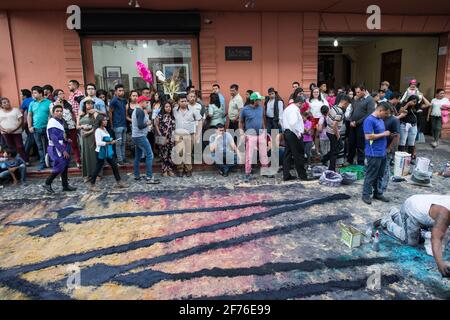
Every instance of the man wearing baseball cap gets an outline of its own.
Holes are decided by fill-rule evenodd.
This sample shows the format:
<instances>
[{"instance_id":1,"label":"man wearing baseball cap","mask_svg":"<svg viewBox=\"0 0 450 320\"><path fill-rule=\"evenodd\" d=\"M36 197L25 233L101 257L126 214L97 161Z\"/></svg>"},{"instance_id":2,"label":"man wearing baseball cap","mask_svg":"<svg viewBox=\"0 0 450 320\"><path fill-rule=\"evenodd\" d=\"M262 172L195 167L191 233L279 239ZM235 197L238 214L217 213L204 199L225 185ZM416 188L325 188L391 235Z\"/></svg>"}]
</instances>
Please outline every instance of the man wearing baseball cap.
<instances>
[{"instance_id":1,"label":"man wearing baseball cap","mask_svg":"<svg viewBox=\"0 0 450 320\"><path fill-rule=\"evenodd\" d=\"M132 122L131 126L132 130L132 139L135 146L134 171L135 180L137 181L141 180L139 169L140 161L144 153L146 160L146 175L145 179L147 184L157 184L161 182L154 178L152 170L153 160L153 154L150 143L147 138L148 131L148 127L151 123L148 113L146 111L150 98L141 95L137 100L138 104L132 114Z\"/></svg>"},{"instance_id":2,"label":"man wearing baseball cap","mask_svg":"<svg viewBox=\"0 0 450 320\"><path fill-rule=\"evenodd\" d=\"M244 181L249 183L252 165L256 160L256 156L253 151L258 147L262 167L268 167L269 160L268 158L267 147L266 126L263 107L262 108L261 101L265 98L257 92L253 92L249 97L251 104L244 107L241 111L239 123L239 129L244 131L245 135L245 173L246 173Z\"/></svg>"}]
</instances>

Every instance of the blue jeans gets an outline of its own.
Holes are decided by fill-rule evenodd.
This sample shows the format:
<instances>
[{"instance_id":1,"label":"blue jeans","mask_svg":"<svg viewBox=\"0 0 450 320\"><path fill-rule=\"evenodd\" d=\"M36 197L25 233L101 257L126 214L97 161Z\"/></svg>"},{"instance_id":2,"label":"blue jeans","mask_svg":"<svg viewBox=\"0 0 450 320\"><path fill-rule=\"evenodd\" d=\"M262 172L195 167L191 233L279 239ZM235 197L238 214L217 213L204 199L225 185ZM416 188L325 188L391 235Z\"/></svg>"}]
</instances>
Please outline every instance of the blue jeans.
<instances>
[{"instance_id":1,"label":"blue jeans","mask_svg":"<svg viewBox=\"0 0 450 320\"><path fill-rule=\"evenodd\" d=\"M233 153L227 152L226 156L221 153L211 153L212 158L215 160L216 166L216 167L224 173L228 173L236 166L237 162L237 155Z\"/></svg>"},{"instance_id":2,"label":"blue jeans","mask_svg":"<svg viewBox=\"0 0 450 320\"><path fill-rule=\"evenodd\" d=\"M26 181L26 168L25 164L21 164L18 169L20 174L20 180L22 183ZM11 173L7 170L0 173L0 179L6 179L11 177Z\"/></svg>"},{"instance_id":3,"label":"blue jeans","mask_svg":"<svg viewBox=\"0 0 450 320\"><path fill-rule=\"evenodd\" d=\"M400 127L400 138L399 145L402 146L415 146L416 138L418 133L418 129L417 125L412 126L407 132L406 128L406 124L401 122Z\"/></svg>"},{"instance_id":4,"label":"blue jeans","mask_svg":"<svg viewBox=\"0 0 450 320\"><path fill-rule=\"evenodd\" d=\"M140 175L139 169L140 159L142 158L142 154L144 154L146 158L146 174L148 178L153 176L152 170L153 160L153 153L149 142L146 136L141 137L136 137L132 138L133 142L135 145L134 171L134 174L137 179Z\"/></svg>"},{"instance_id":5,"label":"blue jeans","mask_svg":"<svg viewBox=\"0 0 450 320\"><path fill-rule=\"evenodd\" d=\"M386 191L387 190L390 178L391 172L390 162L392 158L392 154L390 153L388 153L386 157L386 161L384 173L381 184L381 192L383 195Z\"/></svg>"},{"instance_id":6,"label":"blue jeans","mask_svg":"<svg viewBox=\"0 0 450 320\"><path fill-rule=\"evenodd\" d=\"M125 127L116 127L118 128L114 128L115 138L116 140L120 138L122 139L118 141L116 143L116 150L117 158L119 162L123 162L125 158L125 148L126 134L127 128Z\"/></svg>"},{"instance_id":7,"label":"blue jeans","mask_svg":"<svg viewBox=\"0 0 450 320\"><path fill-rule=\"evenodd\" d=\"M34 139L37 145L40 159L40 164L41 168L45 168L46 167L45 162L45 157L48 141L47 143L47 139L46 128L39 129L35 128L33 133Z\"/></svg>"},{"instance_id":8,"label":"blue jeans","mask_svg":"<svg viewBox=\"0 0 450 320\"><path fill-rule=\"evenodd\" d=\"M382 184L382 180L384 176L386 164L386 157L366 157L367 161L367 164L365 172L365 177L363 189L363 197L368 198L372 196L372 194L375 196L383 196Z\"/></svg>"}]
</instances>

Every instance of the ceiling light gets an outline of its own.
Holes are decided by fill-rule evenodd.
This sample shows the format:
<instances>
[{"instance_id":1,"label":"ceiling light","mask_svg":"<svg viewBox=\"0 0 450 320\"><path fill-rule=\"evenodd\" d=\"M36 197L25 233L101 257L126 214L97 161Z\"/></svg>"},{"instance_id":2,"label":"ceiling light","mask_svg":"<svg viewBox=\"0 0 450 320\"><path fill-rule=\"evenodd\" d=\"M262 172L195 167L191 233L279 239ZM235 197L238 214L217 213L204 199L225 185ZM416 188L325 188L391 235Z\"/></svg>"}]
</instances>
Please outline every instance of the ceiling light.
<instances>
[{"instance_id":1,"label":"ceiling light","mask_svg":"<svg viewBox=\"0 0 450 320\"><path fill-rule=\"evenodd\" d=\"M333 43L334 47L338 47L339 44L337 39L335 39Z\"/></svg>"}]
</instances>

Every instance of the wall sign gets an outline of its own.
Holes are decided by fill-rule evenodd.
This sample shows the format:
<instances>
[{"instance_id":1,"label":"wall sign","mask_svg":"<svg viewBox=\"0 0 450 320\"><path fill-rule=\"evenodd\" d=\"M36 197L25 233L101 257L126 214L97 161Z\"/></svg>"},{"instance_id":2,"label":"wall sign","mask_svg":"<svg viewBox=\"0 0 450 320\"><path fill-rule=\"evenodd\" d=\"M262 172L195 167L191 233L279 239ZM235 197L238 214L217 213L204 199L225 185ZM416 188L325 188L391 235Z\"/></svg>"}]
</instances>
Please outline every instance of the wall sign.
<instances>
[{"instance_id":1,"label":"wall sign","mask_svg":"<svg viewBox=\"0 0 450 320\"><path fill-rule=\"evenodd\" d=\"M232 47L225 47L225 60L228 61L252 61L252 47L250 46L234 46Z\"/></svg>"}]
</instances>

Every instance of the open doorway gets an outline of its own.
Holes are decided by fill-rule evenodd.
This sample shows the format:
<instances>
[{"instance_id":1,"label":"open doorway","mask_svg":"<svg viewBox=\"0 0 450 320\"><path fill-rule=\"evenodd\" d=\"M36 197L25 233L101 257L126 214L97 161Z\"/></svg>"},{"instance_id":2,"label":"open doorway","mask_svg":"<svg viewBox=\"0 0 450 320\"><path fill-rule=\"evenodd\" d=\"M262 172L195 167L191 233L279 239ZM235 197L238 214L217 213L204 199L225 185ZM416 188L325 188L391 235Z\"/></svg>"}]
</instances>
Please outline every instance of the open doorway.
<instances>
[{"instance_id":1,"label":"open doorway","mask_svg":"<svg viewBox=\"0 0 450 320\"><path fill-rule=\"evenodd\" d=\"M387 81L391 84L391 91L405 91L411 79L416 79L420 84L420 90L426 97L431 99L434 95L436 78L439 36L408 36L364 35L333 35L321 34L319 38L318 75L318 81L326 82L330 88L335 88L363 84L370 90L378 90L380 82Z\"/></svg>"}]
</instances>

